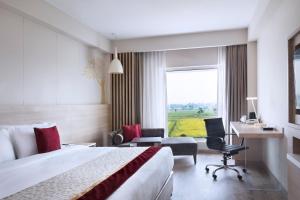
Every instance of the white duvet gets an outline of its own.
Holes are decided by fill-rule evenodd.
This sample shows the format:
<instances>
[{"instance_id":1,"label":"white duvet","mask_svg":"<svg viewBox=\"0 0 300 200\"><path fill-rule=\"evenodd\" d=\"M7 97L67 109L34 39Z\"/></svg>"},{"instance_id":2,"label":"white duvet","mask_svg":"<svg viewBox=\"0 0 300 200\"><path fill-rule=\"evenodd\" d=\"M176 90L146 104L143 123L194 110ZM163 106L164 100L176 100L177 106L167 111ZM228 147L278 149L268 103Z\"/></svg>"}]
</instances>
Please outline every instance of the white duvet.
<instances>
[{"instance_id":1,"label":"white duvet","mask_svg":"<svg viewBox=\"0 0 300 200\"><path fill-rule=\"evenodd\" d=\"M60 150L42 154L38 154L21 159L0 163L0 198L4 198L15 193L44 181L94 159L114 149L113 147L107 147L91 148L83 146L71 146ZM109 197L110 200L119 199L137 199L135 200L144 199L154 199L170 173L173 167L173 156L170 148L162 148L159 152L146 163L133 175L116 191Z\"/></svg>"}]
</instances>

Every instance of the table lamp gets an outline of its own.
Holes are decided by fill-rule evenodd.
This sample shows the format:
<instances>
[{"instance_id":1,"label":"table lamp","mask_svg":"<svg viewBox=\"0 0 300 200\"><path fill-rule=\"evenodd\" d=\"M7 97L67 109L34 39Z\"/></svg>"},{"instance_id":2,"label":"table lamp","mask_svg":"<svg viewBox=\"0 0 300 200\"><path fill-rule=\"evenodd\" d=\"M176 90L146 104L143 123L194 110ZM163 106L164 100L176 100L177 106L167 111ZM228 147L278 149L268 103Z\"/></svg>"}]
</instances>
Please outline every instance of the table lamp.
<instances>
[{"instance_id":1,"label":"table lamp","mask_svg":"<svg viewBox=\"0 0 300 200\"><path fill-rule=\"evenodd\" d=\"M255 97L247 97L246 99L247 101L251 101L252 105L255 115L256 120L258 123L256 108L255 110L254 100L257 100L259 98Z\"/></svg>"}]
</instances>

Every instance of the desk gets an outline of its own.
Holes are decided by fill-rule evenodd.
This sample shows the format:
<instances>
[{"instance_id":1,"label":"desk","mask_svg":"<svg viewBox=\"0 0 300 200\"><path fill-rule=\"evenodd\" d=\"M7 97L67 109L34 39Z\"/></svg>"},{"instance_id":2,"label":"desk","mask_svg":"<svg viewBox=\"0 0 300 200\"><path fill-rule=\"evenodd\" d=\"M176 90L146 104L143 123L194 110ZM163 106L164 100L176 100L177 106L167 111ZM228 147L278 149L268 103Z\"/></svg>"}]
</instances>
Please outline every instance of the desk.
<instances>
[{"instance_id":1,"label":"desk","mask_svg":"<svg viewBox=\"0 0 300 200\"><path fill-rule=\"evenodd\" d=\"M283 131L277 130L277 129L269 131L264 131L261 127L261 126L253 124L247 124L240 122L230 122L230 126L231 132L236 134L239 138L244 138L244 143L246 147L247 145L247 139L257 139L276 138L281 138L284 136ZM247 150L245 150L244 157L244 170L242 171L246 172L247 160ZM252 148L250 147L249 147L250 149Z\"/></svg>"},{"instance_id":2,"label":"desk","mask_svg":"<svg viewBox=\"0 0 300 200\"><path fill-rule=\"evenodd\" d=\"M282 138L283 136L283 132L276 129L274 130L268 131L264 131L260 126L253 124L253 125L240 122L230 122L230 126L232 130L236 133L238 137L245 138L256 138L254 139L261 138Z\"/></svg>"}]
</instances>

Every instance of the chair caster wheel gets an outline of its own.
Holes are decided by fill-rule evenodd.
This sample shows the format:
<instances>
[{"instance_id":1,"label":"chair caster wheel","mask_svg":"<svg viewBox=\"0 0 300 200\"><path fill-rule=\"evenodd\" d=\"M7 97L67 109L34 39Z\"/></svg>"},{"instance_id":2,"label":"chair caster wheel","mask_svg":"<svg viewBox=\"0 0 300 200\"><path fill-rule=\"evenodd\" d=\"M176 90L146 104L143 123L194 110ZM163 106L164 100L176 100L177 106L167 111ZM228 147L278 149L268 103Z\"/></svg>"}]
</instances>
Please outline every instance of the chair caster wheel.
<instances>
[{"instance_id":1,"label":"chair caster wheel","mask_svg":"<svg viewBox=\"0 0 300 200\"><path fill-rule=\"evenodd\" d=\"M212 175L213 179L216 180L217 179L217 175Z\"/></svg>"},{"instance_id":2,"label":"chair caster wheel","mask_svg":"<svg viewBox=\"0 0 300 200\"><path fill-rule=\"evenodd\" d=\"M247 173L247 169L244 168L242 171L245 173Z\"/></svg>"},{"instance_id":3,"label":"chair caster wheel","mask_svg":"<svg viewBox=\"0 0 300 200\"><path fill-rule=\"evenodd\" d=\"M209 172L209 168L206 167L205 169L207 174Z\"/></svg>"},{"instance_id":4,"label":"chair caster wheel","mask_svg":"<svg viewBox=\"0 0 300 200\"><path fill-rule=\"evenodd\" d=\"M239 180L242 180L242 177L243 176L239 175L237 176Z\"/></svg>"}]
</instances>

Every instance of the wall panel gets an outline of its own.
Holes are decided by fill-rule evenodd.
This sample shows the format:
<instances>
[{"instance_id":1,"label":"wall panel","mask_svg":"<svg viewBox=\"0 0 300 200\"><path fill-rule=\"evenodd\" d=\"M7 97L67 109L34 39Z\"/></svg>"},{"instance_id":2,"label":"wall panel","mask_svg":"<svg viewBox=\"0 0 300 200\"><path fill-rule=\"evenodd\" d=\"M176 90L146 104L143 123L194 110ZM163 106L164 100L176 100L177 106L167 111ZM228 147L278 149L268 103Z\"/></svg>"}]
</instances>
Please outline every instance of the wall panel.
<instances>
[{"instance_id":1,"label":"wall panel","mask_svg":"<svg viewBox=\"0 0 300 200\"><path fill-rule=\"evenodd\" d=\"M22 96L23 92L23 88L22 84L23 80L23 42L22 38L23 36L22 32L23 26L23 19L19 16L0 8L0 92L1 96L0 100L0 104L23 104L23 98Z\"/></svg>"},{"instance_id":2,"label":"wall panel","mask_svg":"<svg viewBox=\"0 0 300 200\"><path fill-rule=\"evenodd\" d=\"M56 104L57 78L57 65L56 48L57 41L56 33L47 28L35 23L34 23L26 19L24 21L24 84L24 104L30 105L41 104Z\"/></svg>"},{"instance_id":3,"label":"wall panel","mask_svg":"<svg viewBox=\"0 0 300 200\"><path fill-rule=\"evenodd\" d=\"M53 122L57 123L59 128L62 142L97 142L98 145L104 144L108 133L111 129L111 110L109 105L100 103L106 103L100 99L100 89L96 81L84 75L84 70L89 64L90 59L94 57L98 58L96 66L98 74L103 78L107 77L106 69L108 55L101 52L97 49L91 48L78 41L66 36L44 24L33 21L27 17L11 11L6 10L0 7L0 91L1 95L0 100L0 124L24 124L40 122Z\"/></svg>"},{"instance_id":4,"label":"wall panel","mask_svg":"<svg viewBox=\"0 0 300 200\"><path fill-rule=\"evenodd\" d=\"M109 105L45 105L43 106L0 106L0 124L12 125L21 124L35 123L40 122L54 122L58 124L61 140L62 143L75 142L95 142L99 145L105 144L107 135L111 129L111 109Z\"/></svg>"}]
</instances>

